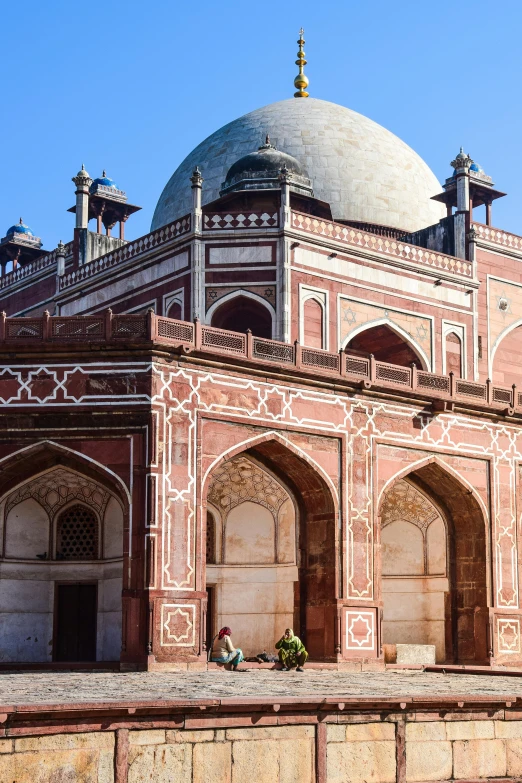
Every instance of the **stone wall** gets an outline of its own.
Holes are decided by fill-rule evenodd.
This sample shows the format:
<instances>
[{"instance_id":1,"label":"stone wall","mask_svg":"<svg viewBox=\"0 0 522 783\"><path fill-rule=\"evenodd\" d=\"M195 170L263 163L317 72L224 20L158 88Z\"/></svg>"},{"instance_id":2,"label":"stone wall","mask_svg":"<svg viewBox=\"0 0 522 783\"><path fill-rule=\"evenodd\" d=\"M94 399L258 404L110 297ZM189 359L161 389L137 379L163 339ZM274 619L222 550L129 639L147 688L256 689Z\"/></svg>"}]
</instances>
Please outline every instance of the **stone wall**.
<instances>
[{"instance_id":1,"label":"stone wall","mask_svg":"<svg viewBox=\"0 0 522 783\"><path fill-rule=\"evenodd\" d=\"M433 712L406 715L374 714L367 723L362 715L339 715L337 723L319 722L310 715L294 716L289 725L244 727L245 719L234 717L215 721L223 728L181 729L122 729L81 733L64 733L0 739L0 780L4 783L158 783L303 783L412 783L438 781L495 779L514 780L522 776L522 720L475 719L472 713L446 714L439 712L439 719L432 720Z\"/></svg>"}]
</instances>

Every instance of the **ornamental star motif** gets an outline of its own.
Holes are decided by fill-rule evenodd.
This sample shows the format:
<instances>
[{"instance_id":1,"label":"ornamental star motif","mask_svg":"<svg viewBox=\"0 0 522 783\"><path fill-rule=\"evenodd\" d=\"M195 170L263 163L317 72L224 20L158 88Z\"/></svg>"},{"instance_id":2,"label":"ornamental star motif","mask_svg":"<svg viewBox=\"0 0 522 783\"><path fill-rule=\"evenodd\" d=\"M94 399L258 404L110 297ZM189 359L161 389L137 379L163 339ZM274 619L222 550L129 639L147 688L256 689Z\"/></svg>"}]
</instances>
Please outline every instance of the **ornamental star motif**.
<instances>
[{"instance_id":1,"label":"ornamental star motif","mask_svg":"<svg viewBox=\"0 0 522 783\"><path fill-rule=\"evenodd\" d=\"M265 290L265 296L269 297L273 296L273 289L269 288L268 288L266 289Z\"/></svg>"},{"instance_id":2,"label":"ornamental star motif","mask_svg":"<svg viewBox=\"0 0 522 783\"><path fill-rule=\"evenodd\" d=\"M349 308L344 311L343 315L343 319L346 323L350 324L354 324L356 321L356 314L353 310L352 308Z\"/></svg>"},{"instance_id":3,"label":"ornamental star motif","mask_svg":"<svg viewBox=\"0 0 522 783\"><path fill-rule=\"evenodd\" d=\"M209 299L215 300L217 297L217 291L213 290L212 290L208 292Z\"/></svg>"},{"instance_id":4,"label":"ornamental star motif","mask_svg":"<svg viewBox=\"0 0 522 783\"><path fill-rule=\"evenodd\" d=\"M428 331L423 323L422 325L418 326L416 331L417 337L422 343L428 336Z\"/></svg>"}]
</instances>

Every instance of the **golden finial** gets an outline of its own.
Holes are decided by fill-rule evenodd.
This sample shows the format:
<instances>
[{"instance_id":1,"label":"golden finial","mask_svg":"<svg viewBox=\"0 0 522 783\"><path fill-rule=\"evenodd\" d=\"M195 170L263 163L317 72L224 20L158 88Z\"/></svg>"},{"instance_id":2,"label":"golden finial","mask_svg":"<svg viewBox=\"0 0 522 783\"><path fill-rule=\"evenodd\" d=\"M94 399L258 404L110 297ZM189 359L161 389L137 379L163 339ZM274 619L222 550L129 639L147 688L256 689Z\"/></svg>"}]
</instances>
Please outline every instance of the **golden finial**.
<instances>
[{"instance_id":1,"label":"golden finial","mask_svg":"<svg viewBox=\"0 0 522 783\"><path fill-rule=\"evenodd\" d=\"M304 29L301 28L300 33L300 37L297 42L299 46L296 63L299 67L299 72L294 81L294 85L297 89L297 93L294 93L294 97L309 97L309 93L305 91L309 84L309 80L304 73L304 67L307 63L305 57L305 53L303 48L305 41L303 37Z\"/></svg>"}]
</instances>

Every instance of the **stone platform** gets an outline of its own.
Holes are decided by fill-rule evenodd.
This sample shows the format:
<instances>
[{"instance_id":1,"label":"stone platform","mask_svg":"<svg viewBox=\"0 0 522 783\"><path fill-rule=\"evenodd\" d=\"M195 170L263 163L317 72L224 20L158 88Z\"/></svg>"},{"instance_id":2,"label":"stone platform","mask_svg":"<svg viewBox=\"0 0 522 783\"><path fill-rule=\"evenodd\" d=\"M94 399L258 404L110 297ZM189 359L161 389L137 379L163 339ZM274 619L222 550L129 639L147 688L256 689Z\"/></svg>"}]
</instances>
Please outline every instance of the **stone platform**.
<instances>
[{"instance_id":1,"label":"stone platform","mask_svg":"<svg viewBox=\"0 0 522 783\"><path fill-rule=\"evenodd\" d=\"M481 701L522 701L522 673L507 670L504 676L498 669L494 674L445 673L395 669L378 672L345 672L309 669L302 673L263 669L234 672L218 669L204 672L33 672L0 674L0 713L10 708L41 709L58 706L65 710L87 705L140 703L147 704L188 702L227 702L231 699L237 706L242 700L272 703L275 699L317 703L325 699L342 699L358 703L409 702L438 702L460 700Z\"/></svg>"},{"instance_id":2,"label":"stone platform","mask_svg":"<svg viewBox=\"0 0 522 783\"><path fill-rule=\"evenodd\" d=\"M204 783L369 783L411 783L464 781L520 781L522 777L522 672L473 674L393 670L377 672L343 672L309 669L302 673L264 669L235 673L222 670L177 673L45 672L0 674L0 783L152 783Z\"/></svg>"}]
</instances>

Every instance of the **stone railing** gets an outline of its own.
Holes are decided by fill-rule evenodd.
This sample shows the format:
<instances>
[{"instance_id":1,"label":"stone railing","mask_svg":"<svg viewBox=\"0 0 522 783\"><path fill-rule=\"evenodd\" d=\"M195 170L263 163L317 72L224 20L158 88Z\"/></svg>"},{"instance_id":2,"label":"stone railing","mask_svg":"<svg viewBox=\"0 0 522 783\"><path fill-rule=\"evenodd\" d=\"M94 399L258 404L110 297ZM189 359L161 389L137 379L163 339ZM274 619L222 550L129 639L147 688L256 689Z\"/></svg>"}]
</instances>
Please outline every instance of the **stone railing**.
<instances>
[{"instance_id":1,"label":"stone railing","mask_svg":"<svg viewBox=\"0 0 522 783\"><path fill-rule=\"evenodd\" d=\"M292 211L292 227L306 232L336 240L345 243L349 246L363 248L381 253L442 271L468 278L473 278L473 270L471 262L415 246L389 238L379 236L375 234L361 231L352 227Z\"/></svg>"},{"instance_id":2,"label":"stone railing","mask_svg":"<svg viewBox=\"0 0 522 783\"><path fill-rule=\"evenodd\" d=\"M212 213L204 213L203 218L203 230L209 231L212 230L249 229L278 227L279 223L279 219L278 212L271 213L263 212L259 214L251 212L234 212Z\"/></svg>"},{"instance_id":3,"label":"stone railing","mask_svg":"<svg viewBox=\"0 0 522 783\"><path fill-rule=\"evenodd\" d=\"M37 258L26 264L19 266L14 270L1 277L0 278L0 289L3 289L27 278L31 277L44 270L56 265L57 259L57 251L56 249L47 254ZM72 251L72 242L65 245L65 259L70 258Z\"/></svg>"},{"instance_id":4,"label":"stone railing","mask_svg":"<svg viewBox=\"0 0 522 783\"><path fill-rule=\"evenodd\" d=\"M16 348L30 347L33 351L36 344L83 344L125 341L130 344L146 342L181 348L185 354L195 350L203 355L228 357L292 371L334 382L340 378L356 384L362 389L380 388L402 393L409 392L432 400L434 410L451 410L455 402L492 409L502 414L522 413L522 394L515 386L508 388L494 386L490 381L479 383L458 378L454 374L440 375L420 370L414 366L405 367L341 351L336 353L303 346L296 342L292 344L254 336L250 333L239 333L202 325L199 321L187 322L156 316L152 311L139 315L130 314L114 315L108 309L103 315L52 317L46 312L41 318L21 317L7 318L3 312L0 316L0 350L12 352Z\"/></svg>"},{"instance_id":5,"label":"stone railing","mask_svg":"<svg viewBox=\"0 0 522 783\"><path fill-rule=\"evenodd\" d=\"M131 260L161 244L190 232L191 228L191 216L190 214L172 223L131 242L129 242L114 250L89 262L60 278L59 289L63 290L77 284L111 268Z\"/></svg>"},{"instance_id":6,"label":"stone railing","mask_svg":"<svg viewBox=\"0 0 522 783\"><path fill-rule=\"evenodd\" d=\"M474 222L471 227L477 232L479 239L516 250L521 251L522 253L522 237L499 230L483 224L476 223Z\"/></svg>"}]
</instances>

